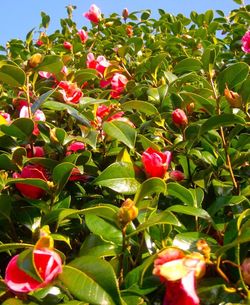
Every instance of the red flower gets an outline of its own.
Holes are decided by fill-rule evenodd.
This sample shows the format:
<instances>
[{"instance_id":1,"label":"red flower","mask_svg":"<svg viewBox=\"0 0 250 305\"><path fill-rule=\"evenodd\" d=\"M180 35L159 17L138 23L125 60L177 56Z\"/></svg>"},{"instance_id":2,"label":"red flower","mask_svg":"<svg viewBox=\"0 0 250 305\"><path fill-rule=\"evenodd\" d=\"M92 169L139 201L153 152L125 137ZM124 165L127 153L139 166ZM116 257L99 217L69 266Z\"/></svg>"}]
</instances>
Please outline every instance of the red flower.
<instances>
[{"instance_id":1,"label":"red flower","mask_svg":"<svg viewBox=\"0 0 250 305\"><path fill-rule=\"evenodd\" d=\"M86 42L88 38L88 34L85 30L81 29L78 31L78 34L82 43L85 43Z\"/></svg>"},{"instance_id":2,"label":"red flower","mask_svg":"<svg viewBox=\"0 0 250 305\"><path fill-rule=\"evenodd\" d=\"M174 124L178 127L184 126L182 127L184 127L188 124L188 120L186 115L184 111L181 109L175 109L172 113L172 120Z\"/></svg>"},{"instance_id":3,"label":"red flower","mask_svg":"<svg viewBox=\"0 0 250 305\"><path fill-rule=\"evenodd\" d=\"M97 57L97 59L96 60L93 53L88 53L87 57L87 61L86 62L87 68L89 68L97 70L102 77L103 77L104 72L107 67L110 66L110 62L103 56L101 55Z\"/></svg>"},{"instance_id":4,"label":"red flower","mask_svg":"<svg viewBox=\"0 0 250 305\"><path fill-rule=\"evenodd\" d=\"M71 50L72 48L72 44L69 42L65 41L63 44L64 48L68 50Z\"/></svg>"},{"instance_id":5,"label":"red flower","mask_svg":"<svg viewBox=\"0 0 250 305\"><path fill-rule=\"evenodd\" d=\"M163 305L200 305L199 299L196 293L195 288L195 278L203 275L205 270L205 266L204 257L199 253L193 253L189 255L185 255L185 253L179 249L170 247L160 253L154 263L154 267L153 274L159 276L161 280L166 286L166 290L164 298Z\"/></svg>"},{"instance_id":6,"label":"red flower","mask_svg":"<svg viewBox=\"0 0 250 305\"><path fill-rule=\"evenodd\" d=\"M46 248L42 249L35 249L33 253L34 261L34 265L41 279L41 283L33 278L24 271L19 268L17 263L18 259L18 255L14 256L10 261L7 266L5 274L5 282L10 289L16 292L21 292L26 293L34 290L38 288L43 287L54 279L58 274L62 272L62 262L60 257L55 251Z\"/></svg>"},{"instance_id":7,"label":"red flower","mask_svg":"<svg viewBox=\"0 0 250 305\"><path fill-rule=\"evenodd\" d=\"M94 23L98 23L101 19L101 12L99 8L94 4L92 4L89 9L90 10L82 15Z\"/></svg>"},{"instance_id":8,"label":"red flower","mask_svg":"<svg viewBox=\"0 0 250 305\"><path fill-rule=\"evenodd\" d=\"M44 157L45 154L44 149L43 147L37 146L33 146L33 154L31 148L29 145L26 149L27 153L27 157L29 158L36 157Z\"/></svg>"},{"instance_id":9,"label":"red flower","mask_svg":"<svg viewBox=\"0 0 250 305\"><path fill-rule=\"evenodd\" d=\"M13 174L13 178L35 178L47 181L47 175L45 170L42 166L38 165L26 165L22 170L21 174L15 173ZM16 187L21 193L24 197L31 199L39 199L44 195L45 191L42 189L36 186L29 185L24 183L16 183L15 185Z\"/></svg>"},{"instance_id":10,"label":"red flower","mask_svg":"<svg viewBox=\"0 0 250 305\"><path fill-rule=\"evenodd\" d=\"M112 78L111 81L111 89L112 87L111 96L113 98L119 98L121 93L123 92L125 88L128 81L128 79L123 75L119 73L115 73Z\"/></svg>"},{"instance_id":11,"label":"red flower","mask_svg":"<svg viewBox=\"0 0 250 305\"><path fill-rule=\"evenodd\" d=\"M246 53L250 53L250 31L247 31L242 38L242 50Z\"/></svg>"},{"instance_id":12,"label":"red flower","mask_svg":"<svg viewBox=\"0 0 250 305\"><path fill-rule=\"evenodd\" d=\"M79 101L83 94L80 88L78 88L76 83L71 83L67 81L60 81L58 85L58 86L64 90L59 90L61 93L65 102L68 103L72 103L76 104L80 102Z\"/></svg>"},{"instance_id":13,"label":"red flower","mask_svg":"<svg viewBox=\"0 0 250 305\"><path fill-rule=\"evenodd\" d=\"M164 178L171 160L171 152L167 151L163 152L164 153L154 150L153 148L149 147L146 151L143 152L142 157L142 162L144 166L145 170L146 173L148 177L155 177Z\"/></svg>"},{"instance_id":14,"label":"red flower","mask_svg":"<svg viewBox=\"0 0 250 305\"><path fill-rule=\"evenodd\" d=\"M66 155L70 155L70 154L78 152L80 150L84 150L85 148L85 144L81 142L77 142L77 141L72 143L67 147L67 151Z\"/></svg>"},{"instance_id":15,"label":"red flower","mask_svg":"<svg viewBox=\"0 0 250 305\"><path fill-rule=\"evenodd\" d=\"M177 181L181 181L185 179L185 177L184 173L178 170L174 170L170 172L169 175L172 180Z\"/></svg>"}]
</instances>

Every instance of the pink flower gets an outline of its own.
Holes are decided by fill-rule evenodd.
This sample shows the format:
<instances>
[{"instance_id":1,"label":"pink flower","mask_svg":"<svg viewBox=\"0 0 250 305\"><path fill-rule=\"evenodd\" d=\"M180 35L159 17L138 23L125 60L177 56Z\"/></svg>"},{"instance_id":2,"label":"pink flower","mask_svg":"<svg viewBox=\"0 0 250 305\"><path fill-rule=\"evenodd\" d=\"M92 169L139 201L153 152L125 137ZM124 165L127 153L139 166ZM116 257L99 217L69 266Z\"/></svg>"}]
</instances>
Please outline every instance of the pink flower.
<instances>
[{"instance_id":1,"label":"pink flower","mask_svg":"<svg viewBox=\"0 0 250 305\"><path fill-rule=\"evenodd\" d=\"M33 115L33 120L36 121L42 121L42 122L46 121L46 119L45 115L42 111L38 109ZM28 106L22 106L22 108L20 110L19 117L22 118L29 118L29 115ZM37 136L41 133L40 132L38 128L38 124L36 123L34 123L34 127L33 134Z\"/></svg>"},{"instance_id":2,"label":"pink flower","mask_svg":"<svg viewBox=\"0 0 250 305\"><path fill-rule=\"evenodd\" d=\"M174 170L170 172L169 175L172 180L177 181L181 181L185 179L185 177L184 173L178 170Z\"/></svg>"},{"instance_id":3,"label":"pink flower","mask_svg":"<svg viewBox=\"0 0 250 305\"><path fill-rule=\"evenodd\" d=\"M87 68L89 68L97 70L102 77L103 77L104 72L107 67L110 66L110 62L103 56L102 55L97 57L97 59L96 60L93 53L88 53L87 57L87 61L86 62Z\"/></svg>"},{"instance_id":4,"label":"pink flower","mask_svg":"<svg viewBox=\"0 0 250 305\"><path fill-rule=\"evenodd\" d=\"M58 274L62 272L62 262L60 257L55 251L45 248L41 249L35 249L33 252L34 264L37 271L42 281L38 281L33 278L24 271L18 267L18 263L17 263L19 255L14 256L10 261L7 266L5 274L5 282L10 289L16 292L28 293L29 292L44 286L52 281Z\"/></svg>"},{"instance_id":5,"label":"pink flower","mask_svg":"<svg viewBox=\"0 0 250 305\"><path fill-rule=\"evenodd\" d=\"M94 4L92 4L89 9L90 10L82 15L94 23L98 23L101 19L101 12L99 8Z\"/></svg>"},{"instance_id":6,"label":"pink flower","mask_svg":"<svg viewBox=\"0 0 250 305\"><path fill-rule=\"evenodd\" d=\"M40 77L47 79L51 78L55 78L54 74L46 71L39 71L38 73Z\"/></svg>"},{"instance_id":7,"label":"pink flower","mask_svg":"<svg viewBox=\"0 0 250 305\"><path fill-rule=\"evenodd\" d=\"M44 157L45 154L44 149L43 147L37 146L33 146L33 154L31 148L29 145L26 149L27 153L27 157L29 158L36 157Z\"/></svg>"},{"instance_id":8,"label":"pink flower","mask_svg":"<svg viewBox=\"0 0 250 305\"><path fill-rule=\"evenodd\" d=\"M4 118L6 122L7 123L11 123L11 121L10 114L3 111L0 111L0 116Z\"/></svg>"},{"instance_id":9,"label":"pink flower","mask_svg":"<svg viewBox=\"0 0 250 305\"><path fill-rule=\"evenodd\" d=\"M242 38L242 50L246 53L250 53L250 31L247 31Z\"/></svg>"},{"instance_id":10,"label":"pink flower","mask_svg":"<svg viewBox=\"0 0 250 305\"><path fill-rule=\"evenodd\" d=\"M85 144L81 142L77 142L77 141L72 143L67 147L67 151L66 155L71 155L69 154L75 153L77 152L85 149Z\"/></svg>"},{"instance_id":11,"label":"pink flower","mask_svg":"<svg viewBox=\"0 0 250 305\"><path fill-rule=\"evenodd\" d=\"M72 45L70 42L65 41L63 44L64 48L68 50L71 50L73 46Z\"/></svg>"},{"instance_id":12,"label":"pink flower","mask_svg":"<svg viewBox=\"0 0 250 305\"><path fill-rule=\"evenodd\" d=\"M200 303L195 288L195 278L203 275L205 271L205 264L204 257L199 253L193 253L189 255L185 255L183 251L176 248L170 247L158 254L158 258L155 260L153 274L159 276L161 280L166 286L166 290L164 298L163 305L199 305Z\"/></svg>"},{"instance_id":13,"label":"pink flower","mask_svg":"<svg viewBox=\"0 0 250 305\"><path fill-rule=\"evenodd\" d=\"M78 29L78 34L82 43L85 43L88 39L88 34L85 30L81 29L79 31Z\"/></svg>"},{"instance_id":14,"label":"pink flower","mask_svg":"<svg viewBox=\"0 0 250 305\"><path fill-rule=\"evenodd\" d=\"M42 46L44 44L42 40L40 39L39 38L36 42L37 47L38 46Z\"/></svg>"},{"instance_id":15,"label":"pink flower","mask_svg":"<svg viewBox=\"0 0 250 305\"><path fill-rule=\"evenodd\" d=\"M175 109L172 113L172 120L174 124L178 127L185 127L188 123L188 119L184 111L183 110L178 108L179 109Z\"/></svg>"},{"instance_id":16,"label":"pink flower","mask_svg":"<svg viewBox=\"0 0 250 305\"><path fill-rule=\"evenodd\" d=\"M33 178L40 179L46 181L47 181L47 175L45 170L43 166L37 165L26 165L22 170L20 174L16 173L16 171L13 175L13 178ZM16 187L24 197L31 199L39 199L44 195L45 191L42 189L36 186L29 185L24 183L16 183L15 185Z\"/></svg>"},{"instance_id":17,"label":"pink flower","mask_svg":"<svg viewBox=\"0 0 250 305\"><path fill-rule=\"evenodd\" d=\"M112 78L111 83L111 89L112 87L111 96L113 98L119 98L121 93L123 92L125 88L128 81L126 77L123 75L119 73L115 73Z\"/></svg>"},{"instance_id":18,"label":"pink flower","mask_svg":"<svg viewBox=\"0 0 250 305\"><path fill-rule=\"evenodd\" d=\"M76 104L79 103L80 98L84 95L83 94L80 88L78 88L76 83L71 83L67 81L60 81L58 85L59 87L63 89L64 90L59 90L59 91L62 95L65 102L68 103L72 103Z\"/></svg>"},{"instance_id":19,"label":"pink flower","mask_svg":"<svg viewBox=\"0 0 250 305\"><path fill-rule=\"evenodd\" d=\"M164 178L171 160L171 152L167 151L163 152L164 153L154 150L153 148L149 147L143 152L142 157L142 162L144 166L145 171L148 177L155 177Z\"/></svg>"}]
</instances>

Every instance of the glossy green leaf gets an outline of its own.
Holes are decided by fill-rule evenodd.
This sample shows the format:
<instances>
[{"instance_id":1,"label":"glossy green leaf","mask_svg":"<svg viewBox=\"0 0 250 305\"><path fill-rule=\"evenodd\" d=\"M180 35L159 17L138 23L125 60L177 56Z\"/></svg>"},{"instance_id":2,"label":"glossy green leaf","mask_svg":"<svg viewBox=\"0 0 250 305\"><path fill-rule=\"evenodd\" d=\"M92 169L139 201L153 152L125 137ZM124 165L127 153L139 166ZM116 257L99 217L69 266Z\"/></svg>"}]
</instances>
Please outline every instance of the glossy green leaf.
<instances>
[{"instance_id":1,"label":"glossy green leaf","mask_svg":"<svg viewBox=\"0 0 250 305\"><path fill-rule=\"evenodd\" d=\"M89 69L82 69L76 72L75 75L75 80L78 84L79 86L83 85L84 82L87 81L97 78L98 78L97 71L95 69L91 69L87 68Z\"/></svg>"},{"instance_id":2,"label":"glossy green leaf","mask_svg":"<svg viewBox=\"0 0 250 305\"><path fill-rule=\"evenodd\" d=\"M203 209L195 207L189 206L177 205L173 205L166 209L169 211L178 213L182 213L188 215L195 216L201 218L203 218L207 220L211 221L211 218L209 214Z\"/></svg>"},{"instance_id":3,"label":"glossy green leaf","mask_svg":"<svg viewBox=\"0 0 250 305\"><path fill-rule=\"evenodd\" d=\"M4 244L0 244L0 252L4 252L6 251L19 249L28 248L33 248L34 246L35 245L24 243L6 243Z\"/></svg>"},{"instance_id":4,"label":"glossy green leaf","mask_svg":"<svg viewBox=\"0 0 250 305\"><path fill-rule=\"evenodd\" d=\"M18 183L22 184L21 183L38 187L46 191L46 192L50 192L50 189L46 181L42 180L43 179L33 178L11 178L7 180L7 185Z\"/></svg>"},{"instance_id":5,"label":"glossy green leaf","mask_svg":"<svg viewBox=\"0 0 250 305\"><path fill-rule=\"evenodd\" d=\"M105 133L111 137L123 143L129 147L130 149L134 148L136 138L137 134L136 130L128 124L117 120L113 120L112 122L104 122L103 126L102 126Z\"/></svg>"},{"instance_id":6,"label":"glossy green leaf","mask_svg":"<svg viewBox=\"0 0 250 305\"><path fill-rule=\"evenodd\" d=\"M227 84L229 89L235 89L235 87L243 82L247 77L249 73L249 67L247 63L242 62L238 62L238 63L233 64L224 69L218 76L218 85L219 91L222 95Z\"/></svg>"},{"instance_id":7,"label":"glossy green leaf","mask_svg":"<svg viewBox=\"0 0 250 305\"><path fill-rule=\"evenodd\" d=\"M171 182L167 184L167 191L168 195L172 196L179 199L180 200L184 203L189 206L195 206L195 200L193 195L190 190L189 190L183 186L178 183Z\"/></svg>"},{"instance_id":8,"label":"glossy green leaf","mask_svg":"<svg viewBox=\"0 0 250 305\"><path fill-rule=\"evenodd\" d=\"M37 305L40 304L32 301L28 301L15 298L10 298L6 300L1 304L4 305ZM77 303L76 305L78 305Z\"/></svg>"},{"instance_id":9,"label":"glossy green leaf","mask_svg":"<svg viewBox=\"0 0 250 305\"><path fill-rule=\"evenodd\" d=\"M91 256L81 256L81 257L74 259L69 265L82 271L87 274L99 284L112 298L116 305L122 305L122 303L118 286L118 282L113 268L110 263L102 259Z\"/></svg>"},{"instance_id":10,"label":"glossy green leaf","mask_svg":"<svg viewBox=\"0 0 250 305\"><path fill-rule=\"evenodd\" d=\"M75 166L74 164L66 162L62 163L61 163L54 168L52 173L53 181L57 188L57 192L60 193L64 187L66 183L67 183L72 171Z\"/></svg>"},{"instance_id":11,"label":"glossy green leaf","mask_svg":"<svg viewBox=\"0 0 250 305\"><path fill-rule=\"evenodd\" d=\"M224 113L226 114L216 115L211 117L204 122L201 126L199 135L201 136L203 134L213 129L217 129L221 127L227 126L231 126L237 124L244 124L245 122L245 120L241 117L237 115L232 114L228 114Z\"/></svg>"},{"instance_id":12,"label":"glossy green leaf","mask_svg":"<svg viewBox=\"0 0 250 305\"><path fill-rule=\"evenodd\" d=\"M43 94L35 101L31 107L32 114L33 113L35 113L47 99L48 98L54 93L56 89L53 89Z\"/></svg>"},{"instance_id":13,"label":"glossy green leaf","mask_svg":"<svg viewBox=\"0 0 250 305\"><path fill-rule=\"evenodd\" d=\"M135 110L139 112L144 113L147 115L153 115L158 113L158 111L156 107L150 103L148 102L137 100L132 100L127 102L126 102L122 104L122 109L126 111L128 111Z\"/></svg>"},{"instance_id":14,"label":"glossy green leaf","mask_svg":"<svg viewBox=\"0 0 250 305\"><path fill-rule=\"evenodd\" d=\"M168 224L176 226L180 226L181 225L177 218L176 218L174 214L169 211L165 210L153 215L147 220L138 226L132 233L128 234L128 236L132 236L153 226L163 224Z\"/></svg>"},{"instance_id":15,"label":"glossy green leaf","mask_svg":"<svg viewBox=\"0 0 250 305\"><path fill-rule=\"evenodd\" d=\"M166 184L163 179L157 178L152 178L148 179L141 184L135 195L134 200L135 205L139 203L141 200L147 196L156 195L160 195L158 194L163 193L163 195L166 191Z\"/></svg>"},{"instance_id":16,"label":"glossy green leaf","mask_svg":"<svg viewBox=\"0 0 250 305\"><path fill-rule=\"evenodd\" d=\"M63 272L59 275L59 279L74 297L81 301L87 302L94 305L107 304L112 305L116 305L111 296L106 292L104 288L95 281L92 277L80 270L71 266L64 265Z\"/></svg>"},{"instance_id":17,"label":"glossy green leaf","mask_svg":"<svg viewBox=\"0 0 250 305\"><path fill-rule=\"evenodd\" d=\"M43 60L36 68L37 71L44 71L56 74L60 72L62 69L64 65L62 61L60 56L56 55L46 55Z\"/></svg>"},{"instance_id":18,"label":"glossy green leaf","mask_svg":"<svg viewBox=\"0 0 250 305\"><path fill-rule=\"evenodd\" d=\"M209 100L205 98L200 95L190 92L181 92L181 97L185 100L192 102L194 102L195 106L196 109L203 108L207 110L210 114L213 114L215 110L215 103L210 101Z\"/></svg>"},{"instance_id":19,"label":"glossy green leaf","mask_svg":"<svg viewBox=\"0 0 250 305\"><path fill-rule=\"evenodd\" d=\"M34 124L32 120L27 118L19 118L15 120L9 125L2 125L0 126L0 130L6 134L7 135L18 138L23 139L30 137L34 129Z\"/></svg>"},{"instance_id":20,"label":"glossy green leaf","mask_svg":"<svg viewBox=\"0 0 250 305\"><path fill-rule=\"evenodd\" d=\"M25 72L18 66L14 64L9 64L9 62L4 61L0 61L0 81L9 85L9 86L16 87L21 87L25 84L26 78Z\"/></svg>"},{"instance_id":21,"label":"glossy green leaf","mask_svg":"<svg viewBox=\"0 0 250 305\"><path fill-rule=\"evenodd\" d=\"M193 71L199 71L202 67L202 65L200 61L196 59L192 58L187 58L180 61L180 62L175 65L174 69L174 73L180 74Z\"/></svg>"},{"instance_id":22,"label":"glossy green leaf","mask_svg":"<svg viewBox=\"0 0 250 305\"><path fill-rule=\"evenodd\" d=\"M119 162L117 162L112 164L108 167L94 180L94 184L101 186L107 187L119 193L126 194L135 194L139 186L139 182L135 179L135 174L133 166L131 163Z\"/></svg>"}]
</instances>

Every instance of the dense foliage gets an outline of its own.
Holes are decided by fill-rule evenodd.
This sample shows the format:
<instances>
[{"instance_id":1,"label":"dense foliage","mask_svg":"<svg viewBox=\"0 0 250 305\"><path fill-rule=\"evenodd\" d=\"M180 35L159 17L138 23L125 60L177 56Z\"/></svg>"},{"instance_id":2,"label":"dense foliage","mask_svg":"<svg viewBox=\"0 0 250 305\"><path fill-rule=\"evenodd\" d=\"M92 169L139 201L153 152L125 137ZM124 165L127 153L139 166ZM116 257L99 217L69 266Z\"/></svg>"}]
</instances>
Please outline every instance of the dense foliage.
<instances>
[{"instance_id":1,"label":"dense foliage","mask_svg":"<svg viewBox=\"0 0 250 305\"><path fill-rule=\"evenodd\" d=\"M43 11L39 33L33 30L28 33L25 41L14 39L1 49L0 62L0 227L1 305L42 305L65 304L69 305L100 304L105 305L174 304L247 304L250 300L250 266L248 246L250 242L249 163L249 116L250 86L249 65L250 57L249 6L242 5L225 16L224 12L209 10L201 14L192 11L189 17L179 14L175 16L159 8L159 19L152 19L150 9L131 13L125 8L121 15L115 13L108 17L102 15L100 9L93 5L83 18L89 18L90 28L78 28L73 19L75 6L67 6L68 17L61 20L61 29L49 34L50 17Z\"/></svg>"}]
</instances>

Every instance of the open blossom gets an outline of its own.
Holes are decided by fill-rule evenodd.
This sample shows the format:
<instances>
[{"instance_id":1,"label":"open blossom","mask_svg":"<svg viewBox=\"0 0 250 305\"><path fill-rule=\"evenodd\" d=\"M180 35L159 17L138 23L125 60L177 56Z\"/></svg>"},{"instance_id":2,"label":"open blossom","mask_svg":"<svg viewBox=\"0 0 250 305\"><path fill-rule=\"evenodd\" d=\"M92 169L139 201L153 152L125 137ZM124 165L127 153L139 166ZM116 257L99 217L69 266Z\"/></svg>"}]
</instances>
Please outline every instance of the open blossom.
<instances>
[{"instance_id":1,"label":"open blossom","mask_svg":"<svg viewBox=\"0 0 250 305\"><path fill-rule=\"evenodd\" d=\"M88 39L88 34L85 30L81 29L79 31L78 29L78 34L82 43L85 43Z\"/></svg>"},{"instance_id":2,"label":"open blossom","mask_svg":"<svg viewBox=\"0 0 250 305\"><path fill-rule=\"evenodd\" d=\"M34 264L37 271L41 280L41 281L36 280L23 270L19 268L18 263L18 259L19 255L14 256L10 261L7 266L5 274L5 283L12 291L16 292L27 293L35 290L46 285L52 281L58 274L62 272L62 261L59 255L55 251L45 248L40 249L35 249L33 252Z\"/></svg>"},{"instance_id":3,"label":"open blossom","mask_svg":"<svg viewBox=\"0 0 250 305\"><path fill-rule=\"evenodd\" d=\"M89 11L83 14L84 18L85 16L86 18L94 23L98 23L101 19L101 12L99 8L94 4L92 4L89 9Z\"/></svg>"},{"instance_id":4,"label":"open blossom","mask_svg":"<svg viewBox=\"0 0 250 305\"><path fill-rule=\"evenodd\" d=\"M44 157L45 154L44 149L43 147L38 146L34 146L31 148L29 145L27 148L26 146L27 156L28 158L37 157ZM33 148L33 152L32 153L32 148Z\"/></svg>"},{"instance_id":5,"label":"open blossom","mask_svg":"<svg viewBox=\"0 0 250 305\"><path fill-rule=\"evenodd\" d=\"M77 152L85 149L85 144L81 142L75 141L77 142L74 142L69 145L68 144L67 151L66 155L71 155L69 154L75 153Z\"/></svg>"},{"instance_id":6,"label":"open blossom","mask_svg":"<svg viewBox=\"0 0 250 305\"><path fill-rule=\"evenodd\" d=\"M250 53L250 31L247 31L242 38L242 50L246 53Z\"/></svg>"},{"instance_id":7,"label":"open blossom","mask_svg":"<svg viewBox=\"0 0 250 305\"><path fill-rule=\"evenodd\" d=\"M32 119L36 122L36 121L40 121L45 122L46 120L45 114L40 110L38 108L33 115ZM20 110L19 117L22 118L29 118L29 115L28 106L22 106L22 108ZM41 133L40 132L38 128L38 124L36 123L34 123L34 127L33 134L37 136Z\"/></svg>"},{"instance_id":8,"label":"open blossom","mask_svg":"<svg viewBox=\"0 0 250 305\"><path fill-rule=\"evenodd\" d=\"M97 70L102 77L103 77L104 72L107 67L110 66L110 62L103 56L102 55L98 56L95 60L95 57L93 53L88 53L87 58L86 64L87 68L93 69Z\"/></svg>"},{"instance_id":9,"label":"open blossom","mask_svg":"<svg viewBox=\"0 0 250 305\"><path fill-rule=\"evenodd\" d=\"M203 255L199 253L192 253L187 255L181 250L177 248L170 247L159 253L157 258L154 263L154 267L153 274L159 276L161 280L166 286L166 290L164 298L163 305L199 305L200 301L195 289L195 279L202 276L205 271L205 263Z\"/></svg>"},{"instance_id":10,"label":"open blossom","mask_svg":"<svg viewBox=\"0 0 250 305\"><path fill-rule=\"evenodd\" d=\"M24 167L23 168L20 174L15 172L14 174L13 172L13 178L33 178L40 179L46 181L47 181L47 174L45 168L39 165L28 165ZM23 183L16 183L15 185L16 187L24 197L31 199L39 199L45 194L44 190L36 186L26 184L22 182Z\"/></svg>"},{"instance_id":11,"label":"open blossom","mask_svg":"<svg viewBox=\"0 0 250 305\"><path fill-rule=\"evenodd\" d=\"M79 103L80 99L81 98L83 94L80 88L78 88L76 83L71 83L67 81L60 81L58 85L58 86L63 89L58 91L62 94L62 95L65 102L68 103L72 103L76 104Z\"/></svg>"},{"instance_id":12,"label":"open blossom","mask_svg":"<svg viewBox=\"0 0 250 305\"><path fill-rule=\"evenodd\" d=\"M155 177L164 178L165 175L168 169L168 167L171 161L171 153L170 151L160 152L150 147L143 152L142 157L142 162L144 166L145 171L148 177Z\"/></svg>"},{"instance_id":13,"label":"open blossom","mask_svg":"<svg viewBox=\"0 0 250 305\"><path fill-rule=\"evenodd\" d=\"M113 98L119 98L121 93L123 92L125 88L128 81L128 79L124 75L119 73L115 73L112 78L111 81L111 89L112 87L111 96Z\"/></svg>"}]
</instances>

